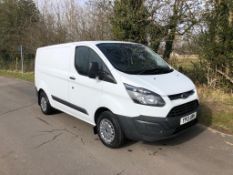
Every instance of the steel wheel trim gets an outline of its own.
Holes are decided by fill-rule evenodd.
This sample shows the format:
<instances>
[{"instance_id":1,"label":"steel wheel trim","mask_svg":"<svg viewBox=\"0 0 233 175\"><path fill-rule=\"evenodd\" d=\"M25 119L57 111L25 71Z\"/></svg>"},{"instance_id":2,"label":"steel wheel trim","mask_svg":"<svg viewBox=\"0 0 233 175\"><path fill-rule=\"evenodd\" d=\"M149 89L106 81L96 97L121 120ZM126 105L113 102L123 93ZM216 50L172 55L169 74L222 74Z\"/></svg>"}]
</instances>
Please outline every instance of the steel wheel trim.
<instances>
[{"instance_id":1,"label":"steel wheel trim","mask_svg":"<svg viewBox=\"0 0 233 175\"><path fill-rule=\"evenodd\" d=\"M41 109L44 111L48 110L47 109L47 102L44 96L43 98L42 96L41 101Z\"/></svg>"},{"instance_id":2,"label":"steel wheel trim","mask_svg":"<svg viewBox=\"0 0 233 175\"><path fill-rule=\"evenodd\" d=\"M100 136L104 142L109 143L111 143L115 138L115 130L113 125L111 121L107 119L103 119L102 121L101 119L99 131L100 132Z\"/></svg>"}]
</instances>

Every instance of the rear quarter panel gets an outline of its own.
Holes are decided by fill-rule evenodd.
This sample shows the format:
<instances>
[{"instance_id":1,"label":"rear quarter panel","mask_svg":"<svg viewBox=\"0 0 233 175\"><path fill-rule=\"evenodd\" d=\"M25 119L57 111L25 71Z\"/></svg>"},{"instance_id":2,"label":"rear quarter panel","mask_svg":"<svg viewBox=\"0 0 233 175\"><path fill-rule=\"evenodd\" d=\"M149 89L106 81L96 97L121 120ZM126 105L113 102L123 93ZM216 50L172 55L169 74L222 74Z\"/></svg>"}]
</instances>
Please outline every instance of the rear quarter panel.
<instances>
[{"instance_id":1,"label":"rear quarter panel","mask_svg":"<svg viewBox=\"0 0 233 175\"><path fill-rule=\"evenodd\" d=\"M52 102L51 96L52 95L56 96L65 100L67 100L68 82L69 71L68 73L70 55L72 51L69 46L60 47L55 47L39 48L37 51L36 55L35 74L35 83L37 90L42 89L45 91L52 105Z\"/></svg>"}]
</instances>

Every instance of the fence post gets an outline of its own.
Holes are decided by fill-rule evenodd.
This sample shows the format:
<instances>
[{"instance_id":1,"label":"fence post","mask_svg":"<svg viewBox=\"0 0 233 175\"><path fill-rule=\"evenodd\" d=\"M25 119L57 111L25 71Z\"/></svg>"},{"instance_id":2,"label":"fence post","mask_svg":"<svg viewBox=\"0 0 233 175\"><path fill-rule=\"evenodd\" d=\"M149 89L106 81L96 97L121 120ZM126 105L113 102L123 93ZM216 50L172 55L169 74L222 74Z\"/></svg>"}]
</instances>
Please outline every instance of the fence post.
<instances>
[{"instance_id":1,"label":"fence post","mask_svg":"<svg viewBox=\"0 0 233 175\"><path fill-rule=\"evenodd\" d=\"M23 53L23 49L22 45L20 45L20 49L21 61L21 72L24 73L24 60Z\"/></svg>"},{"instance_id":2,"label":"fence post","mask_svg":"<svg viewBox=\"0 0 233 175\"><path fill-rule=\"evenodd\" d=\"M15 70L18 71L18 57L16 57L15 64L16 62L15 66Z\"/></svg>"}]
</instances>

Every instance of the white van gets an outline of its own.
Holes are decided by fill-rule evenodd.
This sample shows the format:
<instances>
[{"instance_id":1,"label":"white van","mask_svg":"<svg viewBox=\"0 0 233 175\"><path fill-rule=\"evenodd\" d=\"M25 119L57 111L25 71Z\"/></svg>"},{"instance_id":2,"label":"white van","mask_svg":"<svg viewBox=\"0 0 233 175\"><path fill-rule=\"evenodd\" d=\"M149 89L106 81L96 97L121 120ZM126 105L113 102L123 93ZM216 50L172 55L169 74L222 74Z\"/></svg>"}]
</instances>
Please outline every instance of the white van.
<instances>
[{"instance_id":1,"label":"white van","mask_svg":"<svg viewBox=\"0 0 233 175\"><path fill-rule=\"evenodd\" d=\"M154 141L171 137L197 123L197 114L199 103L196 88L190 79L167 64L160 56L144 45L128 42L106 41L88 41L63 44L39 48L36 53L35 74L35 84L38 94L38 102L43 113L50 114L55 109L65 112L94 126L94 132L99 135L100 139L106 146L114 148L119 147L124 143L125 137L134 140Z\"/></svg>"}]
</instances>

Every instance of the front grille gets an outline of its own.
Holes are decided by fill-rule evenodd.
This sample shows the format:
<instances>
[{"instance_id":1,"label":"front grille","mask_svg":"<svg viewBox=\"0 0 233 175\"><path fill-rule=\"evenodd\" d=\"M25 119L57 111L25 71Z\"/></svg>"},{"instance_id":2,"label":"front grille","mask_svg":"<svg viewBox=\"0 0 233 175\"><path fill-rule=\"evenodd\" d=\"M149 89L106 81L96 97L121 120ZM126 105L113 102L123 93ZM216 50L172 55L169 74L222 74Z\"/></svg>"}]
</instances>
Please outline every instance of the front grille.
<instances>
[{"instance_id":1,"label":"front grille","mask_svg":"<svg viewBox=\"0 0 233 175\"><path fill-rule=\"evenodd\" d=\"M171 99L170 100L184 99L187 98L193 94L194 94L194 90L191 90L189 91L178 94L172 95L167 96Z\"/></svg>"},{"instance_id":2,"label":"front grille","mask_svg":"<svg viewBox=\"0 0 233 175\"><path fill-rule=\"evenodd\" d=\"M196 100L194 101L193 101L177 106L172 109L171 110L168 115L167 117L176 117L183 116L187 114L189 114L197 110L197 109L199 105L198 101Z\"/></svg>"}]
</instances>

